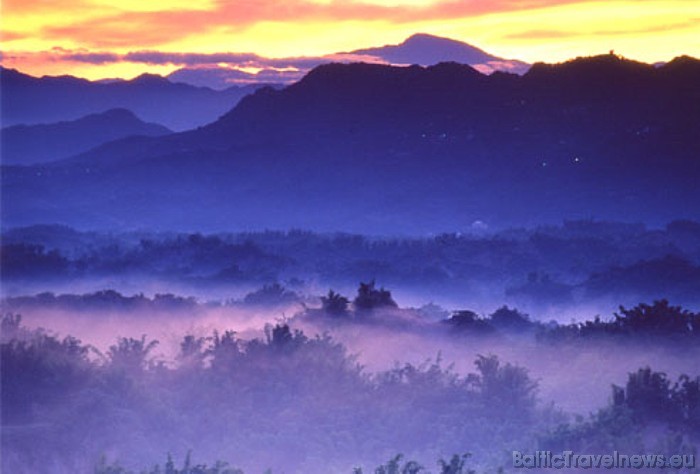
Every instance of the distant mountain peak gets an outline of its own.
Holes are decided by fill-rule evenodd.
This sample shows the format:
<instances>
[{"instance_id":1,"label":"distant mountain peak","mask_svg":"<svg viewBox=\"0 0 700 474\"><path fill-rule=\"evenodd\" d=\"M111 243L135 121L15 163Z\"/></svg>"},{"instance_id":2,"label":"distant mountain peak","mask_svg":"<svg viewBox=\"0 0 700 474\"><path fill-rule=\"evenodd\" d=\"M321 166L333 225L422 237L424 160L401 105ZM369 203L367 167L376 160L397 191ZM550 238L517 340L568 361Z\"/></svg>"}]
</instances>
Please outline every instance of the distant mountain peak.
<instances>
[{"instance_id":1,"label":"distant mountain peak","mask_svg":"<svg viewBox=\"0 0 700 474\"><path fill-rule=\"evenodd\" d=\"M527 63L497 57L475 46L457 40L423 33L416 33L399 44L356 50L349 53L364 56L373 56L391 64L400 65L406 65L415 64L425 66L431 66L439 63L452 62L470 65L486 73L496 70L502 70L513 72L524 73L528 67Z\"/></svg>"},{"instance_id":2,"label":"distant mountain peak","mask_svg":"<svg viewBox=\"0 0 700 474\"><path fill-rule=\"evenodd\" d=\"M422 33L416 33L408 38L398 46L409 47L428 47L455 48L460 51L469 51L483 56L490 59L497 59L496 57L488 53L477 47L464 42L448 38Z\"/></svg>"},{"instance_id":3,"label":"distant mountain peak","mask_svg":"<svg viewBox=\"0 0 700 474\"><path fill-rule=\"evenodd\" d=\"M107 142L133 136L160 136L168 134L172 131L158 124L144 122L131 111L124 108L113 108L102 112L90 114L75 120L32 125L14 125L0 130L0 138L3 143L3 164L29 165L57 160L81 153Z\"/></svg>"},{"instance_id":4,"label":"distant mountain peak","mask_svg":"<svg viewBox=\"0 0 700 474\"><path fill-rule=\"evenodd\" d=\"M151 84L155 85L166 84L170 84L170 81L166 78L162 76L155 74L145 73L138 76L129 82L141 84Z\"/></svg>"}]
</instances>

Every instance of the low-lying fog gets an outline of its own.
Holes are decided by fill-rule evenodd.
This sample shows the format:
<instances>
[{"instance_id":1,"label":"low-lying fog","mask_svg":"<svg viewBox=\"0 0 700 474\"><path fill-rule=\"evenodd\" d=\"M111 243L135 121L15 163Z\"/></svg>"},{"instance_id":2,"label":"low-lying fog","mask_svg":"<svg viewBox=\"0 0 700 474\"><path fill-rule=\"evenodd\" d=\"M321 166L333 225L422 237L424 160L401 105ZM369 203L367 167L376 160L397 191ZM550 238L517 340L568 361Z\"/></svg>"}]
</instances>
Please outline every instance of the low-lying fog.
<instances>
[{"instance_id":1,"label":"low-lying fog","mask_svg":"<svg viewBox=\"0 0 700 474\"><path fill-rule=\"evenodd\" d=\"M592 340L573 345L542 343L532 334L502 333L492 334L456 333L443 322L451 315L450 311L431 302L421 309L377 309L369 316L360 316L346 319L309 317L303 314L306 309L320 306L320 302L313 300L278 305L245 305L211 306L193 303L191 307L172 309L81 309L61 309L30 305L18 309L27 328L44 328L60 337L71 335L105 353L120 338L139 338L143 336L160 342L152 354L155 359L173 366L184 336L209 337L215 332L234 331L242 339L264 338L266 326L285 323L309 336L328 334L336 341L342 343L368 372L378 372L390 369L398 364L410 363L416 365L439 358L445 366L452 365L455 371L463 375L473 371L476 355L497 355L502 360L525 367L538 383L539 398L544 402L551 402L568 412L586 414L609 401L611 383L623 383L629 373L647 365L674 378L683 373L695 373L700 359L700 345L688 347L671 344L618 343L606 340ZM532 314L531 319L551 324L552 319L562 323L591 320L599 314L604 320L613 319L613 311L565 308L559 312L551 306L543 320ZM490 310L482 311L483 316L492 313L501 306L492 306Z\"/></svg>"}]
</instances>

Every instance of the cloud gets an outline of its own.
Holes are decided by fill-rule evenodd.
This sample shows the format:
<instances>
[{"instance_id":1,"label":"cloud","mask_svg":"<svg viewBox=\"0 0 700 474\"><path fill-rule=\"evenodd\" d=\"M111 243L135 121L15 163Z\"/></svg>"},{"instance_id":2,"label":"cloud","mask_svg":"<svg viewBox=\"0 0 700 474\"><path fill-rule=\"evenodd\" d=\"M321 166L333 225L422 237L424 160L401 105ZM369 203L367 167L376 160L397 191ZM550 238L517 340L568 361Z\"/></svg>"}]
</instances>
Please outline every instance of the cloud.
<instances>
[{"instance_id":1,"label":"cloud","mask_svg":"<svg viewBox=\"0 0 700 474\"><path fill-rule=\"evenodd\" d=\"M287 70L265 69L255 73L248 72L236 69L223 68L219 67L198 67L194 68L184 68L173 72L167 77L174 82L182 82L192 84L198 86L203 86L221 90L234 85L242 85L266 83L287 84L297 81L302 78L307 70Z\"/></svg>"},{"instance_id":2,"label":"cloud","mask_svg":"<svg viewBox=\"0 0 700 474\"><path fill-rule=\"evenodd\" d=\"M246 53L213 53L209 54L201 53L174 53L154 51L136 51L130 52L122 56L122 60L150 64L169 64L191 66L203 64L215 64L222 63L235 64L241 66L250 66L259 62L263 59L254 54Z\"/></svg>"},{"instance_id":3,"label":"cloud","mask_svg":"<svg viewBox=\"0 0 700 474\"><path fill-rule=\"evenodd\" d=\"M120 56L114 53L102 52L86 52L84 53L69 53L61 57L62 60L95 64L104 64L117 62L120 60Z\"/></svg>"},{"instance_id":4,"label":"cloud","mask_svg":"<svg viewBox=\"0 0 700 474\"><path fill-rule=\"evenodd\" d=\"M5 31L0 32L0 37L3 41L7 42L8 41L13 41L25 38L27 36L21 32L17 32L5 30Z\"/></svg>"},{"instance_id":5,"label":"cloud","mask_svg":"<svg viewBox=\"0 0 700 474\"><path fill-rule=\"evenodd\" d=\"M303 24L309 22L385 21L395 24L445 20L483 15L501 12L508 12L577 3L582 0L499 0L486 2L479 0L439 1L425 5L400 4L384 5L376 3L341 0L334 0L329 3L319 3L306 0L293 0L282 2L276 0L236 1L220 0L209 9L181 9L140 12L132 11L118 11L95 18L84 18L67 25L45 25L39 34L47 38L56 40L69 38L77 43L92 47L132 47L136 44L146 47L180 41L193 36L211 34L222 29L232 31L245 29L264 22L274 22Z\"/></svg>"},{"instance_id":6,"label":"cloud","mask_svg":"<svg viewBox=\"0 0 700 474\"><path fill-rule=\"evenodd\" d=\"M539 29L537 30L530 30L514 33L505 34L503 38L510 39L521 39L530 40L532 39L543 40L551 39L551 40L568 37L575 36L578 34L568 31L549 29Z\"/></svg>"},{"instance_id":7,"label":"cloud","mask_svg":"<svg viewBox=\"0 0 700 474\"><path fill-rule=\"evenodd\" d=\"M251 53L178 53L147 50L129 52L122 54L109 51L90 51L82 49L74 50L59 47L55 47L48 51L34 52L5 53L2 59L11 59L29 64L47 62L54 64L63 64L78 63L102 66L113 64L139 64L151 66L174 66L180 68L173 76L176 80L210 87L223 88L233 85L242 85L254 83L290 83L298 80L311 69L319 65L342 59L331 57L313 57L267 58Z\"/></svg>"},{"instance_id":8,"label":"cloud","mask_svg":"<svg viewBox=\"0 0 700 474\"><path fill-rule=\"evenodd\" d=\"M48 50L54 45L75 48L74 55L65 55L65 63L13 63L22 70L31 67L38 73L55 72L61 64L69 66L63 71L97 77L128 76L146 69L167 74L177 68L221 64L234 68L307 70L333 58L323 55L332 51L346 51L389 43L418 31L476 42L498 56L519 57L530 62L559 60L608 50L612 46L629 56L648 61L656 61L681 54L697 55L698 44L692 33L698 29L700 8L684 0L447 0L157 0L110 3L106 0L8 0L3 5L3 27L9 27L3 38L3 49L7 55ZM250 51L259 55L282 57L274 60L247 53L219 53L215 51ZM197 51L192 53L167 53L163 51Z\"/></svg>"},{"instance_id":9,"label":"cloud","mask_svg":"<svg viewBox=\"0 0 700 474\"><path fill-rule=\"evenodd\" d=\"M150 50L132 51L125 54L103 51L91 52L83 50L71 50L57 47L51 50L38 53L26 53L36 56L42 56L53 61L66 61L93 64L104 64L122 62L141 63L151 65L172 65L186 67L221 65L239 68L270 69L281 70L288 69L307 70L334 60L345 61L367 58L350 55L345 55L322 57L267 58L251 53L186 53L166 52Z\"/></svg>"},{"instance_id":10,"label":"cloud","mask_svg":"<svg viewBox=\"0 0 700 474\"><path fill-rule=\"evenodd\" d=\"M698 28L700 25L700 18L689 18L682 21L657 24L655 25L646 25L643 27L632 27L621 24L620 27L614 28L583 30L537 29L505 34L503 37L508 39L525 40L553 40L586 36L615 36L645 34Z\"/></svg>"}]
</instances>

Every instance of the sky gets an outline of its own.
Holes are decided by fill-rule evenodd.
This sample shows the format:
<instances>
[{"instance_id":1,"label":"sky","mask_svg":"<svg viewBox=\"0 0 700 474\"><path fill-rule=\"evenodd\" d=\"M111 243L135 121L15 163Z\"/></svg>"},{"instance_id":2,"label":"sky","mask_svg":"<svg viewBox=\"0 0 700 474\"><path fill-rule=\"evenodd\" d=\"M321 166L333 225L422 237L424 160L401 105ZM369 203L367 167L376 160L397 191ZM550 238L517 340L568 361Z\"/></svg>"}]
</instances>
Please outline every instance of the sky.
<instances>
[{"instance_id":1,"label":"sky","mask_svg":"<svg viewBox=\"0 0 700 474\"><path fill-rule=\"evenodd\" d=\"M356 49L399 43L414 33L427 33L467 42L498 56L530 62L559 62L576 57L606 53L611 50L628 58L649 62L667 61L682 54L700 57L700 0L278 0L3 0L0 24L1 64L36 76L69 74L90 79L134 77L144 72L166 74L184 66L219 66L255 73L269 69L290 70L298 67L301 60Z\"/></svg>"}]
</instances>

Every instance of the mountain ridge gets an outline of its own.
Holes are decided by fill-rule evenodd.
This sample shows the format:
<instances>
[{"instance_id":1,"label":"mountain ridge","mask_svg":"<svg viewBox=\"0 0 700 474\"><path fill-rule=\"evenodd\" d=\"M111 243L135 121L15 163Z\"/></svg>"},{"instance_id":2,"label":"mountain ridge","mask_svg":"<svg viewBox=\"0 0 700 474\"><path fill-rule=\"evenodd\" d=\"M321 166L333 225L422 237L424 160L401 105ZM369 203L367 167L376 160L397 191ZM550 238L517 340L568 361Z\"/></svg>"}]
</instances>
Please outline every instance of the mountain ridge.
<instances>
[{"instance_id":1,"label":"mountain ridge","mask_svg":"<svg viewBox=\"0 0 700 474\"><path fill-rule=\"evenodd\" d=\"M455 62L472 66L485 73L493 72L497 70L521 74L527 71L530 65L522 61L498 57L468 43L448 38L422 33L415 33L399 44L390 44L378 47L359 49L346 53L365 56L373 56L394 65L417 65L428 66L438 64L442 62Z\"/></svg>"},{"instance_id":2,"label":"mountain ridge","mask_svg":"<svg viewBox=\"0 0 700 474\"><path fill-rule=\"evenodd\" d=\"M568 64L537 69L530 75L482 74L467 66L449 63L430 67L397 67L363 64L335 64L318 67L301 81L282 90L262 89L247 97L217 121L202 128L158 138L134 138L113 142L81 155L46 166L4 170L5 220L15 226L52 221L72 225L158 226L171 229L226 229L301 228L380 233L417 233L446 231L475 220L510 225L553 223L575 218L630 219L651 224L679 218L699 218L696 203L700 197L696 184L700 174L700 97L697 90L698 60L682 59L659 68L634 65L623 59L608 56L577 59ZM592 70L592 77L617 79L590 83L578 70ZM73 190L55 185L58 179L74 179Z\"/></svg>"},{"instance_id":3,"label":"mountain ridge","mask_svg":"<svg viewBox=\"0 0 700 474\"><path fill-rule=\"evenodd\" d=\"M79 154L104 143L133 135L154 136L169 134L173 132L162 125L144 122L128 109L116 108L101 113L91 114L76 120L34 125L14 125L0 129L2 145L2 163L6 165L28 165L57 160Z\"/></svg>"},{"instance_id":4,"label":"mountain ridge","mask_svg":"<svg viewBox=\"0 0 700 474\"><path fill-rule=\"evenodd\" d=\"M39 78L25 74L14 69L2 68L0 72L0 85L4 92L1 106L3 127L22 124L27 125L75 120L89 114L100 113L113 108L123 108L131 110L147 122L159 123L172 130L180 131L194 128L216 120L221 115L229 110L244 96L263 86L258 84L247 87L234 86L222 91L180 83L173 83L159 75L145 74L131 80L96 82L70 76L43 76Z\"/></svg>"}]
</instances>

